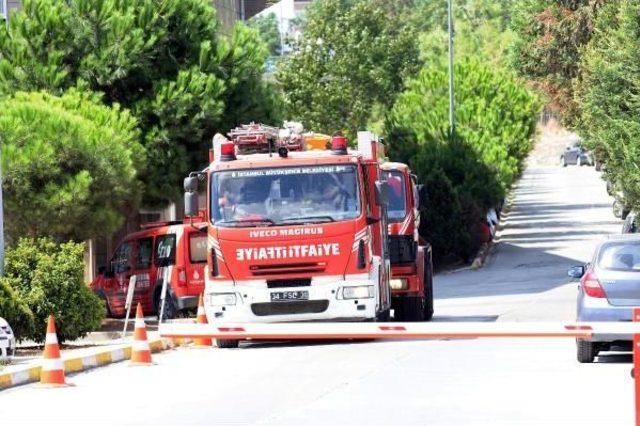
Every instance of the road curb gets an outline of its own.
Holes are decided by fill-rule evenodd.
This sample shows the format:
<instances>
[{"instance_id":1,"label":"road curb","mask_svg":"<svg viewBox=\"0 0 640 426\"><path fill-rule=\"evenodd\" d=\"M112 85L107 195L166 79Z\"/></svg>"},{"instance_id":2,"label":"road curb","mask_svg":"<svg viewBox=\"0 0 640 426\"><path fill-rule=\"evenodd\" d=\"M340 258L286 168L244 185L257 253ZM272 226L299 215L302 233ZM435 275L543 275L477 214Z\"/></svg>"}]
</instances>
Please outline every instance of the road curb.
<instances>
[{"instance_id":1,"label":"road curb","mask_svg":"<svg viewBox=\"0 0 640 426\"><path fill-rule=\"evenodd\" d=\"M78 356L72 354L68 357L63 356L64 367L66 373L76 373L130 359L131 355L131 344L124 344L116 347L107 348L88 355ZM0 372L0 390L7 389L16 386L39 381L40 379L41 366L28 365L21 369L4 373ZM156 353L171 349L191 343L191 339L164 339L158 338L150 341L149 343L152 353Z\"/></svg>"}]
</instances>

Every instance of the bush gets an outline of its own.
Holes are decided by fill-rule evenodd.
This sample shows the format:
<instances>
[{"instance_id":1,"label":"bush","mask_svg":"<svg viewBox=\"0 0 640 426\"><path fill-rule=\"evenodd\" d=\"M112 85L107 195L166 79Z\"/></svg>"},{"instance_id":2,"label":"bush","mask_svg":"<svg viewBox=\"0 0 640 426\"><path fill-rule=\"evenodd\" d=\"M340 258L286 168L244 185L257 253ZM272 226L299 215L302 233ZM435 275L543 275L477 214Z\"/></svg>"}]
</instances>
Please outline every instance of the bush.
<instances>
[{"instance_id":1,"label":"bush","mask_svg":"<svg viewBox=\"0 0 640 426\"><path fill-rule=\"evenodd\" d=\"M475 252L479 243L476 237L478 223L483 220L487 210L498 204L521 171L526 157L532 147L536 121L540 108L538 98L515 78L506 72L468 59L456 67L456 133L451 136L449 132L448 111L448 83L446 67L440 64L423 69L418 77L409 83L407 91L401 94L386 120L385 127L390 141L389 154L394 160L408 163L426 186L431 197L421 223L421 234L432 243L437 258L454 255L467 259Z\"/></svg>"},{"instance_id":2,"label":"bush","mask_svg":"<svg viewBox=\"0 0 640 426\"><path fill-rule=\"evenodd\" d=\"M34 328L27 338L39 342L43 342L46 334L46 320L50 313L55 315L59 341L72 340L85 336L89 332L98 328L104 316L105 308L103 302L83 283L83 260L84 244L69 242L58 245L48 238L32 239L22 238L15 247L7 251L6 258L5 280L9 282L32 312L34 319Z\"/></svg>"},{"instance_id":3,"label":"bush","mask_svg":"<svg viewBox=\"0 0 640 426\"><path fill-rule=\"evenodd\" d=\"M13 288L10 283L11 279L3 278L0 281L0 316L7 320L11 326L17 339L22 341L32 335L34 328L34 316L25 302L21 300L19 295Z\"/></svg>"}]
</instances>

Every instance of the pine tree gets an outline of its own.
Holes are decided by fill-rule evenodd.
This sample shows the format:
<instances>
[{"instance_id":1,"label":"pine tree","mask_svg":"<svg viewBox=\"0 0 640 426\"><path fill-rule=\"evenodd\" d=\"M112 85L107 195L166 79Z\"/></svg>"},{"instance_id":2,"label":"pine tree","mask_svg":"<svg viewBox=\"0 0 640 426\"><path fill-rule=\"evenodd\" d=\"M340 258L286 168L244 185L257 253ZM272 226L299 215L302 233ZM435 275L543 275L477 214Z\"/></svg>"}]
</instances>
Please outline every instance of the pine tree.
<instances>
[{"instance_id":1,"label":"pine tree","mask_svg":"<svg viewBox=\"0 0 640 426\"><path fill-rule=\"evenodd\" d=\"M271 89L262 83L262 73L267 50L256 32L238 23L229 39L219 37L215 10L209 0L77 0L69 3L52 0L25 0L21 11L13 14L8 28L0 27L0 93L10 94L18 90L46 90L57 95L72 87L101 93L106 104L118 104L130 110L137 119L141 130L140 139L146 150L148 168L141 176L146 186L145 203L162 203L178 197L181 191L181 179L189 172L206 164L206 150L215 131L224 132L242 120L273 120L272 103L266 108L261 100L273 98Z\"/></svg>"}]
</instances>

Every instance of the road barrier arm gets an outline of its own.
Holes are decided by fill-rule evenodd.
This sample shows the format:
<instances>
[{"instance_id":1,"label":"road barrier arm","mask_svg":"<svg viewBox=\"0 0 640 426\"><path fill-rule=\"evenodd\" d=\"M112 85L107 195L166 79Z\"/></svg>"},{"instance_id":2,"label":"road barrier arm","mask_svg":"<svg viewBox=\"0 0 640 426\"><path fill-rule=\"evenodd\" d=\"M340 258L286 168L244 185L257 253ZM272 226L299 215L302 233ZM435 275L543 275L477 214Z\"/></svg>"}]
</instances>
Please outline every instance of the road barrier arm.
<instances>
[{"instance_id":1,"label":"road barrier arm","mask_svg":"<svg viewBox=\"0 0 640 426\"><path fill-rule=\"evenodd\" d=\"M162 337L177 338L202 338L252 340L342 339L385 339L500 338L535 338L566 337L588 339L594 335L601 334L627 336L640 333L640 323L628 322L564 323L526 322L484 322L376 323L359 323L319 322L317 323L243 323L231 324L221 323L205 324L165 323L159 325L159 332Z\"/></svg>"}]
</instances>

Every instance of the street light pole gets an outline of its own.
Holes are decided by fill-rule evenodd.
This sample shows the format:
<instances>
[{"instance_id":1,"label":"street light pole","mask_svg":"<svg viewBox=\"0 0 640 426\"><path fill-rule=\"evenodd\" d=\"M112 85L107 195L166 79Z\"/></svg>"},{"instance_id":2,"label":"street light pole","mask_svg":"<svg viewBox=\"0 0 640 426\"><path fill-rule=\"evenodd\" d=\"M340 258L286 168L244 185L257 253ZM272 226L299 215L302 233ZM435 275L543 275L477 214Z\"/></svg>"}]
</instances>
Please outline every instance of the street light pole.
<instances>
[{"instance_id":1,"label":"street light pole","mask_svg":"<svg viewBox=\"0 0 640 426\"><path fill-rule=\"evenodd\" d=\"M453 0L448 0L448 24L449 46L449 114L450 134L452 138L455 131L455 113L454 80L454 70L453 66L454 50L454 37L452 5Z\"/></svg>"}]
</instances>

